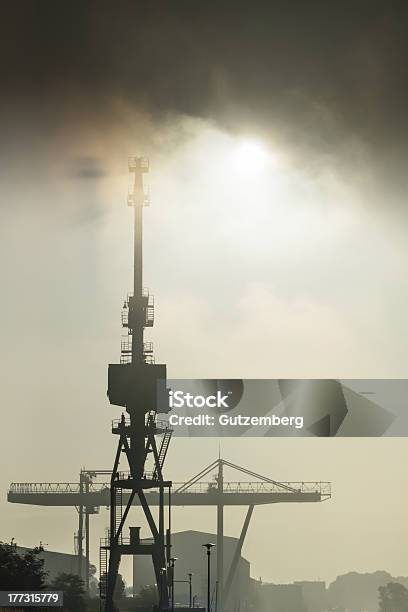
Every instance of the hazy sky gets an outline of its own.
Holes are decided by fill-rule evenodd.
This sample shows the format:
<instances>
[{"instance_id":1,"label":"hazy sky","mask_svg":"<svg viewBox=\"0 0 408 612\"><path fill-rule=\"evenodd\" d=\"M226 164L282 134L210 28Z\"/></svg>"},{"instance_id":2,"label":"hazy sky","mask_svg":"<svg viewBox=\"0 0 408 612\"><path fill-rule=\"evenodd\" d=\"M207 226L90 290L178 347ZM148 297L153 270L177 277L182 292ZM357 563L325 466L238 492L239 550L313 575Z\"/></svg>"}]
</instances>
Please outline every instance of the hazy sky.
<instances>
[{"instance_id":1,"label":"hazy sky","mask_svg":"<svg viewBox=\"0 0 408 612\"><path fill-rule=\"evenodd\" d=\"M2 291L3 418L1 536L29 546L41 540L55 550L71 551L77 518L71 509L43 509L6 505L5 494L10 481L75 481L80 468L110 468L115 444L108 425L120 412L106 400L107 363L118 360L120 344L120 308L131 281L131 211L126 207L128 153L143 153L151 158L150 182L152 205L145 213L145 282L157 298L157 323L149 336L156 344L156 359L166 361L170 378L197 377L406 377L408 372L407 327L407 151L406 2L353 1L349 2L192 3L18 2L4 6L0 40L2 64L0 196ZM223 440L224 457L279 480L333 480L334 499L321 505L257 508L244 552L252 564L253 575L276 581L333 577L343 571L385 569L397 575L408 573L403 543L408 536L405 483L408 451L406 440ZM187 478L218 454L218 441L175 440L168 461L168 474L175 480ZM181 509L174 513L174 528L216 528L213 512ZM92 560L108 519L105 511L93 523ZM226 534L237 535L244 510L230 511Z\"/></svg>"}]
</instances>

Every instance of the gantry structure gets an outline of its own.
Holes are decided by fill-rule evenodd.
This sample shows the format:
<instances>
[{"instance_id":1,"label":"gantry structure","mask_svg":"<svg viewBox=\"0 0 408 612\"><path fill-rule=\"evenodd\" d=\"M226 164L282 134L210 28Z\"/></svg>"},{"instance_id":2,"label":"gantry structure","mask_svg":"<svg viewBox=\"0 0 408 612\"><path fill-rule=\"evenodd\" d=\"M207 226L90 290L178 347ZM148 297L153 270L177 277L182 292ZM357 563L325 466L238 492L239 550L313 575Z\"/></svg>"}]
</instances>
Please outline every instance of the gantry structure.
<instances>
[{"instance_id":1,"label":"gantry structure","mask_svg":"<svg viewBox=\"0 0 408 612\"><path fill-rule=\"evenodd\" d=\"M217 607L219 611L222 597L224 609L228 604L228 597L244 542L255 506L282 503L311 503L322 502L331 498L331 484L327 482L281 482L254 472L223 459L219 458L185 482L174 482L171 490L165 490L165 502L174 507L212 506L216 509L217 523L217 577L218 585L224 584L223 590L219 589ZM79 482L53 483L12 483L8 493L8 502L44 506L66 506L77 507L79 514L78 543L78 566L80 575L89 582L89 576L84 574L84 566L89 568L90 516L98 512L100 508L110 506L110 486L105 477L112 473L107 470L81 470ZM224 534L224 509L229 506L239 506L247 508L246 516L240 534L237 547L231 565L224 576L223 538ZM155 490L151 489L145 493L149 506L158 506L161 498ZM231 474L238 474L239 480L225 480L225 469ZM129 493L125 492L122 502L127 503L129 499ZM131 500L134 505L140 505L138 499ZM84 557L83 538L85 542L85 557Z\"/></svg>"},{"instance_id":2,"label":"gantry structure","mask_svg":"<svg viewBox=\"0 0 408 612\"><path fill-rule=\"evenodd\" d=\"M112 433L119 438L112 470L82 470L78 483L12 483L8 495L9 502L45 506L75 506L79 512L78 547L78 572L89 588L90 516L98 511L101 506L109 506L110 516L107 537L102 540L100 548L100 591L101 609L105 612L113 612L115 584L122 555L148 555L152 559L159 595L159 611L169 610L172 598L171 519L170 506L215 506L217 513L217 573L218 589L217 612L222 612L227 605L229 592L255 505L279 503L322 502L331 496L330 483L314 482L280 482L256 473L219 458L186 482L174 484L164 479L163 470L172 432L166 421L158 420L157 415L169 412L166 365L154 363L152 343L144 340L145 328L152 327L154 322L154 298L143 285L143 208L148 204L143 179L150 166L145 158L132 156L129 160L129 170L132 176L132 186L128 195L128 203L134 210L134 257L133 292L127 295L122 312L122 324L127 333L122 337L120 363L108 365L108 396L110 403L124 409L120 418L112 422ZM232 563L224 578L224 510L225 506L247 506L247 511ZM128 526L129 512L132 506L140 506L152 537L140 539L140 526ZM225 481L225 467L237 471L240 475L239 481ZM212 481L202 480L215 472ZM152 507L157 508L157 519L153 516ZM125 535L125 526L129 527L129 536ZM102 475L105 481L97 482ZM85 533L85 558L83 547ZM250 476L253 480L242 480Z\"/></svg>"}]
</instances>

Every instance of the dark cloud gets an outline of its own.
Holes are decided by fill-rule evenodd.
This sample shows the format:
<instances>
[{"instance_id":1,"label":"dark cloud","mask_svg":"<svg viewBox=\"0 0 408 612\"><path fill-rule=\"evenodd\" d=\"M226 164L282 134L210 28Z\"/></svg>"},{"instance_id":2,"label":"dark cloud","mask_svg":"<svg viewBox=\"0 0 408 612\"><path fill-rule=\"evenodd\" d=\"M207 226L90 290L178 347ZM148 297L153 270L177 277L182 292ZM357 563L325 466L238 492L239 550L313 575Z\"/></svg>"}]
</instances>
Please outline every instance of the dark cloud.
<instances>
[{"instance_id":1,"label":"dark cloud","mask_svg":"<svg viewBox=\"0 0 408 612\"><path fill-rule=\"evenodd\" d=\"M239 1L201 3L180 1L138 2L123 0L118 3L95 1L62 3L30 1L10 4L4 11L2 39L5 85L46 97L47 91L64 90L74 86L95 94L95 104L99 95L119 95L158 111L203 114L218 112L224 104L245 106L255 114L268 115L275 106L279 108L286 93L301 92L308 98L323 101L355 125L372 127L374 121L379 125L385 121L382 111L392 108L394 112L388 122L393 123L403 110L406 93L405 63L407 48L406 25L407 8L404 2L370 0L290 2L278 1L248 3Z\"/></svg>"},{"instance_id":2,"label":"dark cloud","mask_svg":"<svg viewBox=\"0 0 408 612\"><path fill-rule=\"evenodd\" d=\"M408 87L406 66L408 57L408 3L397 0L296 0L195 2L178 0L171 2L80 0L63 3L31 1L10 3L2 9L1 56L3 60L3 118L12 105L22 105L31 112L36 108L49 111L50 120L58 126L70 96L81 95L96 114L116 99L159 118L171 114L185 114L214 119L225 128L259 133L289 145L292 151L309 164L331 163L346 174L361 171L356 166L356 140L364 149L364 161L387 189L391 188L402 199L406 188L406 168ZM79 102L76 113L82 114Z\"/></svg>"},{"instance_id":3,"label":"dark cloud","mask_svg":"<svg viewBox=\"0 0 408 612\"><path fill-rule=\"evenodd\" d=\"M89 179L96 180L106 176L107 173L103 167L101 160L93 157L88 157L78 157L72 160L71 167L71 172L68 174L74 178L83 179Z\"/></svg>"}]
</instances>

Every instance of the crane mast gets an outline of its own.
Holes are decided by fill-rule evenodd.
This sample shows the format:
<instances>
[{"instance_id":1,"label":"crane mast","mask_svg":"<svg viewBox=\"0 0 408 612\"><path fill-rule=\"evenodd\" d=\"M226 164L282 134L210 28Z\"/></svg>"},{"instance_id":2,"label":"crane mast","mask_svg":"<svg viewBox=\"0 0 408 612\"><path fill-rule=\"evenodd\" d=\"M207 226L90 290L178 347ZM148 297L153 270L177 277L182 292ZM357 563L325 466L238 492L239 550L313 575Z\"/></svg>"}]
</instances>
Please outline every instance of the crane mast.
<instances>
[{"instance_id":1,"label":"crane mast","mask_svg":"<svg viewBox=\"0 0 408 612\"><path fill-rule=\"evenodd\" d=\"M159 610L167 609L169 600L169 581L170 529L165 534L165 515L164 490L168 489L168 500L170 496L171 481L164 480L162 471L172 432L166 424L161 424L157 419L158 406L161 412L168 412L168 393L166 385L166 365L154 363L151 343L144 343L144 331L146 327L152 327L154 322L154 301L148 290L143 288L143 209L148 203L144 189L143 176L149 171L149 163L145 158L133 156L129 158L129 170L134 176L133 184L128 197L128 203L134 210L134 258L133 293L127 295L122 312L122 325L127 331L127 336L122 336L120 364L109 364L108 373L108 395L110 403L125 408L127 415L113 422L112 431L119 439L110 484L110 526L108 536L100 545L100 593L101 605L105 612L113 612L115 585L122 555L151 555L159 593ZM140 538L140 526L129 528L129 537L123 535L128 515L136 495L142 508L152 536L147 543ZM158 522L154 518L144 491L155 490L159 492ZM124 453L127 463L127 471L123 472L119 463ZM152 470L148 471L147 466L151 456ZM156 436L161 436L161 445L157 444ZM124 496L128 500L124 508L122 504Z\"/></svg>"}]
</instances>

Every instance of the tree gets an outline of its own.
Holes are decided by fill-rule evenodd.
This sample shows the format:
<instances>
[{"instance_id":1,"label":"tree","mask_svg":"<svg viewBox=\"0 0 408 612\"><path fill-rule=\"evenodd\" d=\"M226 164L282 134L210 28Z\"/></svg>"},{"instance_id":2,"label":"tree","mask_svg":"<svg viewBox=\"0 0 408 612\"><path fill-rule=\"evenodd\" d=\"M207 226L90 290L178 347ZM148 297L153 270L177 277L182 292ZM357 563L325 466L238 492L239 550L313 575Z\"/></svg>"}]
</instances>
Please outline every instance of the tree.
<instances>
[{"instance_id":1,"label":"tree","mask_svg":"<svg viewBox=\"0 0 408 612\"><path fill-rule=\"evenodd\" d=\"M158 594L156 586L150 585L144 585L140 590L136 596L138 606L143 607L150 607L157 604L158 600Z\"/></svg>"},{"instance_id":2,"label":"tree","mask_svg":"<svg viewBox=\"0 0 408 612\"><path fill-rule=\"evenodd\" d=\"M384 586L379 588L379 612L408 612L408 589L399 583L391 582Z\"/></svg>"},{"instance_id":3,"label":"tree","mask_svg":"<svg viewBox=\"0 0 408 612\"><path fill-rule=\"evenodd\" d=\"M49 586L52 589L63 592L63 606L65 610L76 612L83 612L86 608L84 582L77 574L59 573Z\"/></svg>"},{"instance_id":4,"label":"tree","mask_svg":"<svg viewBox=\"0 0 408 612\"><path fill-rule=\"evenodd\" d=\"M44 560L37 557L43 550L41 545L22 554L18 554L16 545L13 540L9 543L0 542L0 582L2 590L12 590L16 589L23 590L41 590L45 588L47 573L44 569Z\"/></svg>"},{"instance_id":5,"label":"tree","mask_svg":"<svg viewBox=\"0 0 408 612\"><path fill-rule=\"evenodd\" d=\"M89 575L90 577L94 577L96 573L97 568L96 567L96 566L90 563L89 564L89 570L88 568Z\"/></svg>"},{"instance_id":6,"label":"tree","mask_svg":"<svg viewBox=\"0 0 408 612\"><path fill-rule=\"evenodd\" d=\"M126 584L121 574L119 573L118 573L115 586L114 597L116 599L122 599L126 596L125 595Z\"/></svg>"},{"instance_id":7,"label":"tree","mask_svg":"<svg viewBox=\"0 0 408 612\"><path fill-rule=\"evenodd\" d=\"M117 575L115 586L114 595L114 599L121 599L125 597L126 584L121 574L119 572ZM101 577L101 581L107 584L107 574L103 573Z\"/></svg>"},{"instance_id":8,"label":"tree","mask_svg":"<svg viewBox=\"0 0 408 612\"><path fill-rule=\"evenodd\" d=\"M99 597L99 586L98 581L96 577L96 566L92 564L89 564L89 595L92 597Z\"/></svg>"}]
</instances>

